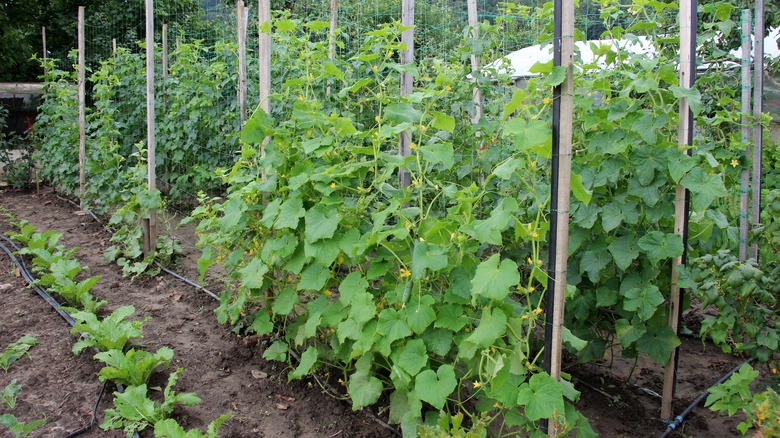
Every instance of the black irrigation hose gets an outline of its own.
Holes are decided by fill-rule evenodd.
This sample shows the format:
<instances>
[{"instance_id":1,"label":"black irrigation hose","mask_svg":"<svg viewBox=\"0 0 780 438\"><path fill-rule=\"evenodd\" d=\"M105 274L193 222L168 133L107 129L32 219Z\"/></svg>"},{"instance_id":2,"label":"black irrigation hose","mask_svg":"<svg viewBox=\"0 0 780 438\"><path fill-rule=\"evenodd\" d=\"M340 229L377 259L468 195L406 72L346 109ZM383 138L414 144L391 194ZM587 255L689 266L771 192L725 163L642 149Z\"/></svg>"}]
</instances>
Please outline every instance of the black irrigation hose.
<instances>
[{"instance_id":1,"label":"black irrigation hose","mask_svg":"<svg viewBox=\"0 0 780 438\"><path fill-rule=\"evenodd\" d=\"M13 263L18 267L22 276L25 280L47 303L51 305L70 326L75 326L75 321L68 312L61 309L60 303L41 287L35 283L35 280L22 259L21 261L14 256L13 251L1 242L0 247L11 258ZM17 252L20 251L19 247L11 240L0 233L0 237L11 245Z\"/></svg>"},{"instance_id":2,"label":"black irrigation hose","mask_svg":"<svg viewBox=\"0 0 780 438\"><path fill-rule=\"evenodd\" d=\"M92 418L89 424L78 430L68 434L63 438L73 438L81 435L91 430L94 425L97 415L97 411L101 402L103 396L107 385L109 381L107 379L101 387L101 389L96 402L93 407Z\"/></svg>"},{"instance_id":3,"label":"black irrigation hose","mask_svg":"<svg viewBox=\"0 0 780 438\"><path fill-rule=\"evenodd\" d=\"M736 372L744 365L752 362L757 358L753 357L746 361L731 370L692 402L692 403L669 423L666 430L660 435L660 438L664 438L668 436L684 421L685 417L707 397L710 389L724 382Z\"/></svg>"}]
</instances>

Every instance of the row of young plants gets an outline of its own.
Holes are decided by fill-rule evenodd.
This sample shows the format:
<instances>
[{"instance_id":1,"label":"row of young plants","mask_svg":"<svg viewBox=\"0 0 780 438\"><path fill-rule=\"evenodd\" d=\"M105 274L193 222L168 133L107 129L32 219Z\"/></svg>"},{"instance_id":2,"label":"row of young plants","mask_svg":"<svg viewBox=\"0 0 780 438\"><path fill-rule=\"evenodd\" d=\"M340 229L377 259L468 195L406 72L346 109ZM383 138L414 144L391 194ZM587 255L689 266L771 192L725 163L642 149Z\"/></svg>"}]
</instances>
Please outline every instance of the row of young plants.
<instances>
[{"instance_id":1,"label":"row of young plants","mask_svg":"<svg viewBox=\"0 0 780 438\"><path fill-rule=\"evenodd\" d=\"M22 386L16 379L12 379L3 389L0 395L0 406L3 412L0 416L0 424L6 427L11 434L17 438L22 438L26 437L34 430L46 424L46 418L31 421L26 423L20 420L11 412L16 408L17 400L22 390ZM5 347L0 355L0 367L6 375L12 364L21 359L26 355L30 356L29 351L40 342L34 336L27 334Z\"/></svg>"},{"instance_id":2,"label":"row of young plants","mask_svg":"<svg viewBox=\"0 0 780 438\"><path fill-rule=\"evenodd\" d=\"M38 233L34 225L22 221L15 224L19 230L9 236L24 246L18 254L30 257L33 271L37 276L36 283L59 296L67 305L62 307L76 322L71 331L80 337L71 350L77 355L88 349L95 351L94 358L105 364L98 374L100 381L110 381L117 385L124 385L123 391L114 392L113 408L107 409L101 428L105 430L120 429L129 437L147 428L152 429L156 437L177 438L217 437L220 426L231 417L230 413L221 416L209 424L205 434L197 429L186 431L171 415L177 405L191 406L200 403L200 398L194 393L180 393L173 389L183 369L179 368L171 373L160 397L154 394L154 389L147 386L154 370L169 368L174 352L170 347L162 347L153 353L142 349L137 343L138 339L143 338L142 327L150 318L132 319L135 309L132 305L123 306L102 317L97 313L108 302L104 300L96 300L90 291L99 280L101 276L94 276L79 280L87 269L73 256L77 248L68 249L57 243L63 234L52 230Z\"/></svg>"},{"instance_id":3,"label":"row of young plants","mask_svg":"<svg viewBox=\"0 0 780 438\"><path fill-rule=\"evenodd\" d=\"M476 82L463 81L468 55L493 49L491 35L500 29L481 24L481 42L464 41L460 60L425 59L411 65L398 64L400 25L389 25L368 34L359 52L348 58L328 59L322 22L304 23L282 17L274 22L275 50L298 53L300 61L287 72L287 82L272 95L271 115L257 109L242 131L242 158L223 179L229 190L224 198L203 197L195 213L204 254L199 263L202 275L214 263L225 267L232 278L217 310L218 319L261 334L276 331L283 337L264 351L265 358L286 361L292 348L304 352L289 376L293 380L325 366L341 370L343 384L356 410L389 398L390 418L409 436L466 430L482 433L539 432L540 420L548 419L563 432L591 433L584 419L571 407L578 394L568 382L557 382L540 369L542 312L546 285L545 261L549 180L551 87L563 81L563 70L540 64L524 89L506 89L507 80L496 71L476 73ZM619 345L623 357L635 358L641 353L664 365L680 342L667 323L672 258L683 254L683 240L673 233L675 188L679 182L692 193L688 255L692 266L707 265L707 253L736 247L735 182L743 165L735 131L739 103L725 83L734 79L728 71L713 69L691 90L679 87L675 69L676 39L665 34L675 24L662 21L677 4L657 2L650 5L636 3L629 10L607 5L602 18L607 21L628 12L648 19L626 29L616 26L603 36L638 41L637 36L647 35L658 50L654 55L632 53L596 44L597 61L576 68L573 195L565 345L581 362L599 359ZM702 332L741 354L754 355L766 363L777 349L776 251L763 245L761 274L749 293L725 287L717 304L726 324L706 322ZM687 98L702 129L690 156L677 147L677 117L680 98ZM734 6L718 3L703 8L701 41L710 48L730 23ZM476 84L485 96L485 118L472 124L472 89ZM404 70L415 74L415 93L401 98L397 78ZM407 131L411 137L411 157L398 156L398 136ZM686 284L703 306L709 305L706 280L701 288ZM770 239L777 220L767 212L767 227L755 239ZM398 173L409 174L410 187L399 187ZM728 337L717 337L709 328L717 325ZM550 4L535 13L550 19Z\"/></svg>"}]
</instances>

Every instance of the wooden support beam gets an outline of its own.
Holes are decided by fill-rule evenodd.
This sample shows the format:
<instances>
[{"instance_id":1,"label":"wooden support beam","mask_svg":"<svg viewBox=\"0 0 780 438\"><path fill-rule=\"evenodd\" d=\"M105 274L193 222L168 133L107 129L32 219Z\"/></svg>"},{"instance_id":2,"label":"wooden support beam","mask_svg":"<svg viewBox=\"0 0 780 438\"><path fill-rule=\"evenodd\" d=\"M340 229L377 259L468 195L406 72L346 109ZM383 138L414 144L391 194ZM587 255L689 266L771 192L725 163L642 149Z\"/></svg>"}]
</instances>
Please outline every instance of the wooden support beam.
<instances>
[{"instance_id":1,"label":"wooden support beam","mask_svg":"<svg viewBox=\"0 0 780 438\"><path fill-rule=\"evenodd\" d=\"M475 39L479 38L478 25L478 17L477 0L468 0L467 9L468 7L468 23L471 28L471 38ZM473 100L475 104L475 111L472 115L471 119L472 123L477 123L481 120L483 113L483 100L481 88L476 84L473 89ZM481 60L479 56L474 53L471 57L472 74L476 80L477 73L481 67Z\"/></svg>"},{"instance_id":2,"label":"wooden support beam","mask_svg":"<svg viewBox=\"0 0 780 438\"><path fill-rule=\"evenodd\" d=\"M414 29L410 28L402 32L401 38L402 44L406 45L405 49L401 50L400 58L400 62L403 66L414 62ZM403 0L402 5L402 25L407 26L414 26L414 22L415 4L414 0ZM402 98L412 94L414 78L411 73L405 71L401 73L400 88L400 95ZM405 131L401 133L399 143L399 152L402 157L406 157L411 155L411 150L410 145L412 140L410 131ZM411 182L411 177L409 172L403 168L399 168L399 183L401 187L408 187Z\"/></svg>"},{"instance_id":3,"label":"wooden support beam","mask_svg":"<svg viewBox=\"0 0 780 438\"><path fill-rule=\"evenodd\" d=\"M696 70L695 66L696 22L696 0L682 0L680 6L680 53L679 86L685 88L691 88L695 79ZM678 284L678 278L677 267L685 263L685 249L682 256L672 259L671 286L668 323L674 334L678 333L682 302L682 291ZM673 402L676 384L677 363L679 351L675 348L665 368L661 412L661 419L668 419L672 418ZM683 246L687 249L687 238L689 194L683 186L678 184L676 188L675 203L675 216L674 233L682 237ZM679 103L678 149L690 153L693 136L693 118L687 99L683 98Z\"/></svg>"},{"instance_id":4,"label":"wooden support beam","mask_svg":"<svg viewBox=\"0 0 780 438\"><path fill-rule=\"evenodd\" d=\"M150 192L156 190L156 149L154 79L155 48L154 33L154 9L153 0L145 0L146 28L146 74L147 120L147 188ZM149 210L144 221L144 252L146 257L156 249L158 235L157 210Z\"/></svg>"},{"instance_id":5,"label":"wooden support beam","mask_svg":"<svg viewBox=\"0 0 780 438\"><path fill-rule=\"evenodd\" d=\"M761 226L761 219L760 215L761 209L762 171L763 135L763 128L760 123L760 118L763 111L763 88L765 67L764 62L764 34L765 30L764 11L764 0L755 0L754 39L754 54L753 58L754 66L753 93L753 128L752 185L751 224L754 229ZM752 244L749 255L757 261L758 257L758 249L757 244Z\"/></svg>"},{"instance_id":6,"label":"wooden support beam","mask_svg":"<svg viewBox=\"0 0 780 438\"><path fill-rule=\"evenodd\" d=\"M247 19L246 8L243 0L239 0L236 8L237 22L238 58L239 63L238 74L238 95L240 118L242 125L245 122L247 114L247 62L246 53Z\"/></svg>"},{"instance_id":7,"label":"wooden support beam","mask_svg":"<svg viewBox=\"0 0 780 438\"><path fill-rule=\"evenodd\" d=\"M84 6L79 6L78 9L78 113L79 135L79 191L80 205L83 212L86 208L84 201L86 180L85 168L86 164L86 152L85 148L86 136L85 95L85 28Z\"/></svg>"},{"instance_id":8,"label":"wooden support beam","mask_svg":"<svg viewBox=\"0 0 780 438\"><path fill-rule=\"evenodd\" d=\"M751 45L751 30L752 18L750 9L743 9L741 20L742 44L742 58L741 109L742 113L741 122L741 141L744 145L743 156L746 162L751 158L750 144L751 132L749 117L751 110L751 63L750 59ZM739 232L739 261L747 261L748 254L750 195L750 170L745 165L740 174L740 199Z\"/></svg>"},{"instance_id":9,"label":"wooden support beam","mask_svg":"<svg viewBox=\"0 0 780 438\"><path fill-rule=\"evenodd\" d=\"M331 0L330 11L329 45L329 58L332 62L335 58L336 54L336 38L335 34L337 29L338 19L338 0ZM328 85L326 90L326 94L330 95L332 91L332 79L329 79Z\"/></svg>"}]
</instances>

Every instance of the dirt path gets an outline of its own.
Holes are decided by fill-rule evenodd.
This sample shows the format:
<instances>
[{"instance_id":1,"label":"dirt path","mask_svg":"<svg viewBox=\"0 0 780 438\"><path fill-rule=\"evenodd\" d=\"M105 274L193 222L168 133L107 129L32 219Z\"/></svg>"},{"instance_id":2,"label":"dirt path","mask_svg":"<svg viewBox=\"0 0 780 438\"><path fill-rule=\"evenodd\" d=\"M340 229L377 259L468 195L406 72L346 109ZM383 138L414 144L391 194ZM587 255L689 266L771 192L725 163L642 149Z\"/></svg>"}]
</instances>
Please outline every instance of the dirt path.
<instances>
[{"instance_id":1,"label":"dirt path","mask_svg":"<svg viewBox=\"0 0 780 438\"><path fill-rule=\"evenodd\" d=\"M69 247L79 246L77 256L83 265L91 267L90 275L103 275L96 288L98 297L109 300L106 312L127 304L135 304L138 315L153 317L144 327L143 347L152 351L166 344L176 351L172 366L185 368L177 386L180 391L196 391L203 400L200 405L178 410L175 414L183 426L204 428L212 420L229 410L234 416L222 429L222 437L386 437L395 435L363 412L354 413L347 403L326 396L312 379L287 383L288 368L262 359L265 342L247 342L216 323L213 311L217 303L205 294L169 276L146 277L131 281L121 276L121 269L104 261L102 254L110 236L89 216L76 214L78 210L48 189L37 193L0 192L0 206L37 226L39 230L53 229L65 233L61 243ZM0 386L15 378L24 386L16 414L26 421L45 416L49 423L31 436L58 437L87 423L100 386L95 373L99 367L85 354L76 358L69 351L75 337L68 334L68 325L16 277L7 257L0 256L0 285L3 304L0 308L0 343L8 344L25 333L35 334L42 343L32 350L32 359L21 359L7 375L0 375ZM665 429L658 416L663 368L641 357L629 379L634 362L615 357L609 368L605 363L567 366L583 395L578 408L589 417L595 430L604 437L636 437L657 436ZM693 339L683 340L676 413L741 360L721 353L717 348ZM676 436L739 436L734 428L740 419L720 416L700 407L693 411ZM186 255L175 270L192 279L198 278L194 268L198 254L192 229L178 229ZM164 384L168 372L153 375L153 384ZM109 402L102 403L97 419L102 422L102 413ZM218 291L218 282L212 277L209 286ZM0 232L8 231L8 224L1 220ZM97 430L89 436L113 436Z\"/></svg>"}]
</instances>

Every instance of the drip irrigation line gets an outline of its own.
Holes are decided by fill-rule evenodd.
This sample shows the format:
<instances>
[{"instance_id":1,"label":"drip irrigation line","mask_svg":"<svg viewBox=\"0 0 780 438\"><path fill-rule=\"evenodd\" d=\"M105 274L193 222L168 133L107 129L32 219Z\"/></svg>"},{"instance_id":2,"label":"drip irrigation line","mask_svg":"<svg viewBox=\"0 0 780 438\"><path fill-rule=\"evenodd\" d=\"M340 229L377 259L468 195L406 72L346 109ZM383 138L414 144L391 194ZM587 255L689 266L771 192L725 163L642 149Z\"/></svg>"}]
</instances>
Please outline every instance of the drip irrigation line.
<instances>
[{"instance_id":1,"label":"drip irrigation line","mask_svg":"<svg viewBox=\"0 0 780 438\"><path fill-rule=\"evenodd\" d=\"M668 424L667 428L660 436L660 438L665 438L668 436L681 425L687 415L705 399L709 395L709 390L723 383L743 366L756 360L755 356L750 358L731 370L698 397L686 408Z\"/></svg>"},{"instance_id":2,"label":"drip irrigation line","mask_svg":"<svg viewBox=\"0 0 780 438\"><path fill-rule=\"evenodd\" d=\"M104 381L95 404L94 404L92 412L92 417L89 424L78 430L68 434L63 438L74 438L90 431L94 426L95 420L97 416L97 412L103 396L107 385L109 380Z\"/></svg>"},{"instance_id":3,"label":"drip irrigation line","mask_svg":"<svg viewBox=\"0 0 780 438\"><path fill-rule=\"evenodd\" d=\"M38 294L40 296L71 326L75 326L75 321L69 313L62 309L60 303L54 298L44 289L35 283L35 280L24 263L15 257L13 251L7 246L0 241L0 248L11 258L12 262L16 265L24 279ZM20 251L19 247L14 244L11 240L0 233L0 238L10 244L16 251Z\"/></svg>"}]
</instances>

